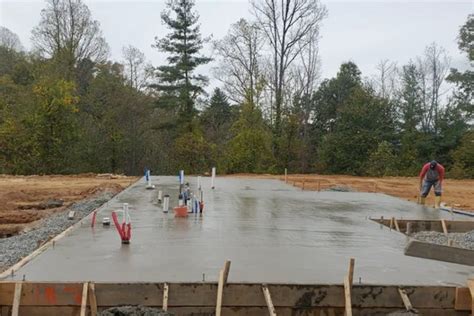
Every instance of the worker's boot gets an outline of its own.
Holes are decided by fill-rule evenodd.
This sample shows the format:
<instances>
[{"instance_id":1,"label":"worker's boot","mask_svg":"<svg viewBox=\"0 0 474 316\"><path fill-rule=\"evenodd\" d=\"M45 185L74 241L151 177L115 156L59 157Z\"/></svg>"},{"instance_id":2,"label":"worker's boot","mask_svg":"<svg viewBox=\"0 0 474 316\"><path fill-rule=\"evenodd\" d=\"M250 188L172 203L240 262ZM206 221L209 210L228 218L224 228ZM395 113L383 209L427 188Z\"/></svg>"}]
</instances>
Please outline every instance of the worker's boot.
<instances>
[{"instance_id":1,"label":"worker's boot","mask_svg":"<svg viewBox=\"0 0 474 316\"><path fill-rule=\"evenodd\" d=\"M435 196L435 208L440 208L441 198L441 196Z\"/></svg>"},{"instance_id":2,"label":"worker's boot","mask_svg":"<svg viewBox=\"0 0 474 316\"><path fill-rule=\"evenodd\" d=\"M425 203L426 197L420 197L419 205L420 204L421 205L425 205Z\"/></svg>"}]
</instances>

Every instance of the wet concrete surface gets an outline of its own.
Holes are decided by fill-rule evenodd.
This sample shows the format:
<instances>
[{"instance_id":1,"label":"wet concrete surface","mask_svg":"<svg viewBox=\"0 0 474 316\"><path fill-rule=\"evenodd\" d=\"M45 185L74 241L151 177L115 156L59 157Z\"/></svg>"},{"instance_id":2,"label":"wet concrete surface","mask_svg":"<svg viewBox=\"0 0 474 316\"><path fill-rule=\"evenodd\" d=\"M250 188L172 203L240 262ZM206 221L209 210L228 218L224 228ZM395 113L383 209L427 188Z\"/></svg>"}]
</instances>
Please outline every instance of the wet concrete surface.
<instances>
[{"instance_id":1,"label":"wet concrete surface","mask_svg":"<svg viewBox=\"0 0 474 316\"><path fill-rule=\"evenodd\" d=\"M157 201L158 189L171 196L170 206L177 205L178 177L152 177L157 190L146 190L145 180L141 180L111 200L100 211L97 217L98 222L94 230L90 226L90 219L86 219L81 226L16 272L14 278L32 281L83 281L88 280L114 282L135 281L180 282L215 281L226 258L232 261L228 282L341 283L348 269L349 257L356 257L354 283L391 284L464 285L468 277L474 275L474 267L404 256L403 251L408 237L372 221L368 217L435 219L440 218L452 219L451 214L424 207L382 194L302 191L277 180L268 180L233 178L216 178L216 190L210 190L210 178L203 178L205 210L203 215L189 214L189 218L175 218L173 213L164 214ZM120 207L125 201L131 205L132 236L130 245L122 245L113 223L109 228L101 226L101 219ZM187 178L194 190L196 178ZM455 216L454 219L470 220L466 217Z\"/></svg>"}]
</instances>

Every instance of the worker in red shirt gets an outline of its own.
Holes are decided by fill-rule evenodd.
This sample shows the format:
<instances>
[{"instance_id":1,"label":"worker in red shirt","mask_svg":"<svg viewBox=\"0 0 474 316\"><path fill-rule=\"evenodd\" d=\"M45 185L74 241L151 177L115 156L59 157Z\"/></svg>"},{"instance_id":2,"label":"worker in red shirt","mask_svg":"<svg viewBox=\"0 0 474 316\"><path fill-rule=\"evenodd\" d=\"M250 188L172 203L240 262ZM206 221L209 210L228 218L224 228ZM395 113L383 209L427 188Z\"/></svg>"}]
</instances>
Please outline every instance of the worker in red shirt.
<instances>
[{"instance_id":1,"label":"worker in red shirt","mask_svg":"<svg viewBox=\"0 0 474 316\"><path fill-rule=\"evenodd\" d=\"M420 204L424 205L426 197L429 193L432 186L434 187L435 197L435 207L438 208L440 207L441 198L442 190L442 183L444 179L445 174L445 170L443 166L439 163L434 160L433 161L426 163L423 167L420 173Z\"/></svg>"}]
</instances>

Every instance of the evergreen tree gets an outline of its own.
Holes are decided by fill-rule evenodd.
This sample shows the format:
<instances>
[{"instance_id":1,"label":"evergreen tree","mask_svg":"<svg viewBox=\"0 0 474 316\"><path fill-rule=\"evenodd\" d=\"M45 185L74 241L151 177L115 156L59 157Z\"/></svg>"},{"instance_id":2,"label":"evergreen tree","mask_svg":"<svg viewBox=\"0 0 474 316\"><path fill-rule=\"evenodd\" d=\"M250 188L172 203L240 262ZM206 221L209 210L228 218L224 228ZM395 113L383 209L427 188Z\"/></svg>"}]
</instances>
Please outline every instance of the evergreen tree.
<instances>
[{"instance_id":1,"label":"evergreen tree","mask_svg":"<svg viewBox=\"0 0 474 316\"><path fill-rule=\"evenodd\" d=\"M232 110L227 97L219 88L216 88L213 93L210 100L209 106L205 108L201 115L201 121L206 134L206 137L209 142L220 145L229 140L229 131L233 118Z\"/></svg>"},{"instance_id":2,"label":"evergreen tree","mask_svg":"<svg viewBox=\"0 0 474 316\"><path fill-rule=\"evenodd\" d=\"M160 95L159 105L163 106L170 109L174 109L179 118L178 123L184 123L191 129L191 122L195 116L196 112L195 107L195 101L198 95L204 92L203 87L207 82L207 77L195 73L195 69L200 65L208 63L211 59L207 57L200 56L199 52L202 48L205 41L201 38L200 29L198 22L199 16L193 10L194 0L170 0L167 4L167 9L162 13L161 18L164 23L171 31L167 36L161 39L155 38L156 42L154 46L160 51L168 54L167 60L169 64L158 67L156 75L159 82L152 86L162 93Z\"/></svg>"}]
</instances>

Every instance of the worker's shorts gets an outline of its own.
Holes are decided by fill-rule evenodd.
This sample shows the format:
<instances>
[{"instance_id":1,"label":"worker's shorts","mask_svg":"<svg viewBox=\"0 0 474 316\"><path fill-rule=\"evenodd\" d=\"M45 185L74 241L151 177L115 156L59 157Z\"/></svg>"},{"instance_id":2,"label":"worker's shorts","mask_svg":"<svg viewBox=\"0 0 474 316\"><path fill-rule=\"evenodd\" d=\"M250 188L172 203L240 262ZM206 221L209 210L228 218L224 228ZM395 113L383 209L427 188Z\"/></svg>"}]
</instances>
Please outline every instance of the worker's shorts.
<instances>
[{"instance_id":1,"label":"worker's shorts","mask_svg":"<svg viewBox=\"0 0 474 316\"><path fill-rule=\"evenodd\" d=\"M442 186L440 182L441 181L428 181L424 180L423 183L422 187L421 194L422 197L426 197L429 193L432 186L434 187L434 191L436 196L441 196L442 192Z\"/></svg>"}]
</instances>

